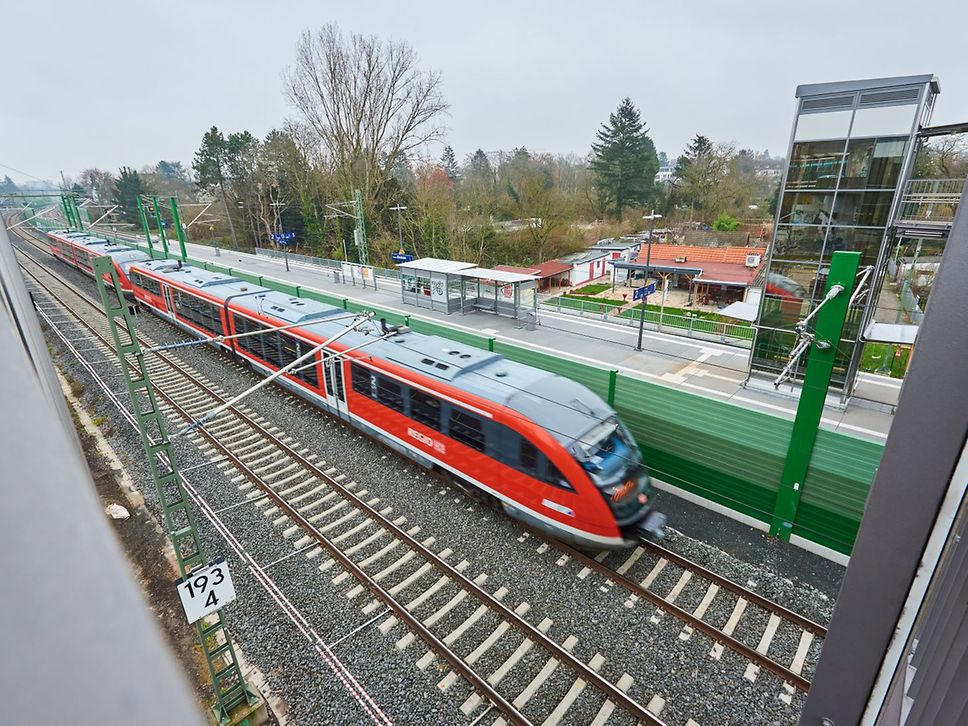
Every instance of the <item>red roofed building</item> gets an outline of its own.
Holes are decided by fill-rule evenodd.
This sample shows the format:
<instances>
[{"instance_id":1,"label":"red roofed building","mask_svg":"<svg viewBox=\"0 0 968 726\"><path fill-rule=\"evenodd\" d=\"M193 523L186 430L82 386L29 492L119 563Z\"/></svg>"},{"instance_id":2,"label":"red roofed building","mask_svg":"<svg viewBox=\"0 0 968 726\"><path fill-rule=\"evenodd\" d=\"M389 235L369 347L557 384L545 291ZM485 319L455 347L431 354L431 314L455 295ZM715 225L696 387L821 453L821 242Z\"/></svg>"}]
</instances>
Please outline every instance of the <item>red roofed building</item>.
<instances>
[{"instance_id":1,"label":"red roofed building","mask_svg":"<svg viewBox=\"0 0 968 726\"><path fill-rule=\"evenodd\" d=\"M670 286L689 291L699 305L726 304L744 299L746 290L760 271L765 259L765 248L742 247L707 247L682 245L652 244L649 263L653 276L658 276L664 280L668 277ZM643 249L633 262L640 270L646 263L647 249Z\"/></svg>"},{"instance_id":2,"label":"red roofed building","mask_svg":"<svg viewBox=\"0 0 968 726\"><path fill-rule=\"evenodd\" d=\"M499 270L533 275L538 278L538 288L543 291L556 287L561 287L567 284L572 265L555 261L547 261L528 267L519 267L498 265L493 268Z\"/></svg>"}]
</instances>

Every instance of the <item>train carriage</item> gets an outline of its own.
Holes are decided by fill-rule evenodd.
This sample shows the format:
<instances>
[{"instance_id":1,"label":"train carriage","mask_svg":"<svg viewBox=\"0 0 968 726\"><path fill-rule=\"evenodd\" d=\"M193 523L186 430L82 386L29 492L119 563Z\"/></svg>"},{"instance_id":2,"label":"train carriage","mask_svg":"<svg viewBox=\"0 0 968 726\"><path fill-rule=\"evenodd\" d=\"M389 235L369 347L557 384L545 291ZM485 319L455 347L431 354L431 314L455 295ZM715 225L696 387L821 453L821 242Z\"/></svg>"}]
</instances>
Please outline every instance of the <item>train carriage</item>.
<instances>
[{"instance_id":1,"label":"train carriage","mask_svg":"<svg viewBox=\"0 0 968 726\"><path fill-rule=\"evenodd\" d=\"M128 273L132 264L148 260L149 256L142 252L117 243L82 232L73 232L66 230L48 231L48 245L52 254L58 259L93 277L92 258L99 255L106 255L111 257L122 288L128 297L134 296ZM109 275L104 275L105 281L110 284L111 280Z\"/></svg>"},{"instance_id":2,"label":"train carriage","mask_svg":"<svg viewBox=\"0 0 968 726\"><path fill-rule=\"evenodd\" d=\"M196 336L207 338L263 331L259 334L217 342L264 374L275 372L341 332L341 337L315 354L312 361L277 379L285 387L422 465L450 476L457 484L482 497L495 500L507 513L568 542L596 548L623 547L645 532L660 534L664 518L653 508L653 490L637 446L612 409L588 389L575 382L447 339L405 331L384 339L387 327L372 320L347 333L351 315L338 307L297 298L234 278L168 261L135 262L129 269L136 299Z\"/></svg>"}]
</instances>

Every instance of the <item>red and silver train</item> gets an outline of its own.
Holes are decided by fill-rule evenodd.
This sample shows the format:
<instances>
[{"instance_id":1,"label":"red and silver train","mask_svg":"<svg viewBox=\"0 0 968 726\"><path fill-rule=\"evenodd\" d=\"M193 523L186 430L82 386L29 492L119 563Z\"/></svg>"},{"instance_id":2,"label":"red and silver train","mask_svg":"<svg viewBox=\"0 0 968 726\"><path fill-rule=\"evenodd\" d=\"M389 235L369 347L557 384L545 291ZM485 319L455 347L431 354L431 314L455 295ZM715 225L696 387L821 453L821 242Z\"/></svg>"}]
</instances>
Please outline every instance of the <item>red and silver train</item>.
<instances>
[{"instance_id":1,"label":"red and silver train","mask_svg":"<svg viewBox=\"0 0 968 726\"><path fill-rule=\"evenodd\" d=\"M427 468L446 474L462 488L499 504L508 514L563 540L594 549L625 547L646 534L661 538L666 517L654 508L654 491L637 445L612 408L589 390L574 381L444 338L399 329L394 335L383 322L355 320L341 308L291 296L224 275L165 260L133 262L126 270L137 301L199 338L266 331L215 343L265 375L281 369L326 341L339 337L311 358L277 379L278 383Z\"/></svg>"},{"instance_id":2,"label":"red and silver train","mask_svg":"<svg viewBox=\"0 0 968 726\"><path fill-rule=\"evenodd\" d=\"M126 296L133 297L133 292L128 272L133 263L149 260L149 256L143 252L105 239L96 237L83 232L74 232L66 230L48 232L48 243L51 253L59 259L93 277L91 262L92 256L107 255L112 258L115 270ZM104 278L107 283L111 283L110 276L105 274Z\"/></svg>"}]
</instances>

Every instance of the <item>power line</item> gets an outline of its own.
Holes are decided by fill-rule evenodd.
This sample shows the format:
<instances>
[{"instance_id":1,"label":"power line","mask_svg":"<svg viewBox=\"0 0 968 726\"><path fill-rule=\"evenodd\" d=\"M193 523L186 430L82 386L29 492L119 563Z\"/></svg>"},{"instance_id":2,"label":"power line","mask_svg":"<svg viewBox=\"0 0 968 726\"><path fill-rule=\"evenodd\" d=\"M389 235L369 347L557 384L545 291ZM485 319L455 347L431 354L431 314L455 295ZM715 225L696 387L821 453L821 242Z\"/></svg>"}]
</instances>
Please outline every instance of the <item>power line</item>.
<instances>
[{"instance_id":1,"label":"power line","mask_svg":"<svg viewBox=\"0 0 968 726\"><path fill-rule=\"evenodd\" d=\"M5 164L0 163L0 167L7 169L31 178L41 182L46 182L51 180L41 178L29 173Z\"/></svg>"}]
</instances>

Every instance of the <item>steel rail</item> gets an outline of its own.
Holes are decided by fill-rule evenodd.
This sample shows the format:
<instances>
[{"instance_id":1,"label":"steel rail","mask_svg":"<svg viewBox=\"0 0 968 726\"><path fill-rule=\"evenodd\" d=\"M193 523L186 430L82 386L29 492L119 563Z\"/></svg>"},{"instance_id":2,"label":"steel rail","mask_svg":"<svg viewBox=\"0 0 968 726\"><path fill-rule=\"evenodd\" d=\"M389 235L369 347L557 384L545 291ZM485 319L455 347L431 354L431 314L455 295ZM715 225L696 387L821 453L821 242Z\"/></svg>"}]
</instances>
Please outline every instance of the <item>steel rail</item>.
<instances>
[{"instance_id":1,"label":"steel rail","mask_svg":"<svg viewBox=\"0 0 968 726\"><path fill-rule=\"evenodd\" d=\"M518 629L566 664L584 680L589 682L638 718L640 722L661 726L662 722L638 702L515 612L513 608L506 605L424 545L373 507L364 502L311 461L245 414L233 407L232 413L315 476L323 481L346 501L446 574L463 589L469 592L491 609L498 612ZM243 462L239 461L241 471L277 503L285 501L266 484L260 483L258 475L251 471ZM315 538L317 534L316 528L293 508L280 505L283 510L296 512L289 515ZM185 378L216 400L223 398L198 381L182 373ZM202 433L230 458L238 460L206 430L201 428ZM321 544L327 538L318 532ZM177 372L177 364L167 361ZM390 601L380 597L386 604L392 608Z\"/></svg>"},{"instance_id":2,"label":"steel rail","mask_svg":"<svg viewBox=\"0 0 968 726\"><path fill-rule=\"evenodd\" d=\"M644 723L663 726L662 722L642 705L489 593L366 503L362 501L318 467L238 409L227 409L327 484L350 504L365 514L449 576L451 580L499 613L508 621L566 664L584 680L589 682ZM402 607L375 582L327 540L325 536L288 504L240 460L203 428L201 432L240 468L243 474L261 488L308 533L328 550L369 589L395 612ZM495 692L491 699L491 687L471 670L469 677L464 672L465 665L454 667L482 692L515 723L529 723L504 701L509 711L502 707L503 698ZM434 648L436 637L407 611L401 618L414 628L431 647L453 665L451 658L464 663L456 654L447 655L445 644ZM157 351L156 355L187 380L218 401L225 399L182 371L164 351ZM100 307L68 282L60 282L99 312ZM159 388L158 393L181 415L189 415ZM101 337L93 328L87 326L92 332Z\"/></svg>"},{"instance_id":3,"label":"steel rail","mask_svg":"<svg viewBox=\"0 0 968 726\"><path fill-rule=\"evenodd\" d=\"M826 637L828 631L825 627L801 614L769 599L747 588L724 576L718 574L701 565L678 554L659 544L642 539L641 545L669 561L685 569L693 571L702 577L731 591L770 612L774 613L822 639Z\"/></svg>"},{"instance_id":4,"label":"steel rail","mask_svg":"<svg viewBox=\"0 0 968 726\"><path fill-rule=\"evenodd\" d=\"M684 609L643 587L638 583L606 566L571 546L549 537L531 527L521 526L541 540L610 580L618 583L638 597L669 613L694 629L702 632L715 641L736 652L755 664L783 679L799 690L805 693L809 690L810 682L801 675L778 663L755 649L728 635Z\"/></svg>"},{"instance_id":5,"label":"steel rail","mask_svg":"<svg viewBox=\"0 0 968 726\"><path fill-rule=\"evenodd\" d=\"M243 461L205 428L199 431L231 461L244 476L261 489L282 510L321 545L348 571L389 608L470 683L475 690L491 702L510 722L519 726L531 726L531 722L522 713L503 698L497 691L439 639L416 617L334 544ZM186 374L166 355L158 355L172 370L193 383L213 399L224 400L219 395ZM182 417L192 421L192 417L172 396L157 387L154 392ZM229 411L266 438L276 440L274 436L243 413L232 407ZM71 305L25 267L26 272L64 308L71 311ZM100 309L72 284L58 279L55 273L46 271L72 293L99 311ZM91 324L74 312L74 317L110 350L110 342ZM333 482L332 478L317 469L327 483ZM289 448L282 445L288 453Z\"/></svg>"},{"instance_id":6,"label":"steel rail","mask_svg":"<svg viewBox=\"0 0 968 726\"><path fill-rule=\"evenodd\" d=\"M201 508L213 526L222 536L251 573L267 592L271 598L316 651L368 714L376 721L376 717L362 701L366 701L383 717L386 724L391 723L383 714L379 706L369 695L343 663L339 660L305 617L245 548L235 535L224 523L208 502L185 476L183 470L179 476L193 502ZM102 377L45 312L39 311L40 316L48 323L56 335L93 379L131 427L137 429L137 421L121 400L107 385ZM28 272L35 281L53 295L32 273ZM164 459L164 454L158 453L159 458ZM81 323L87 327L86 323L78 318Z\"/></svg>"}]
</instances>

